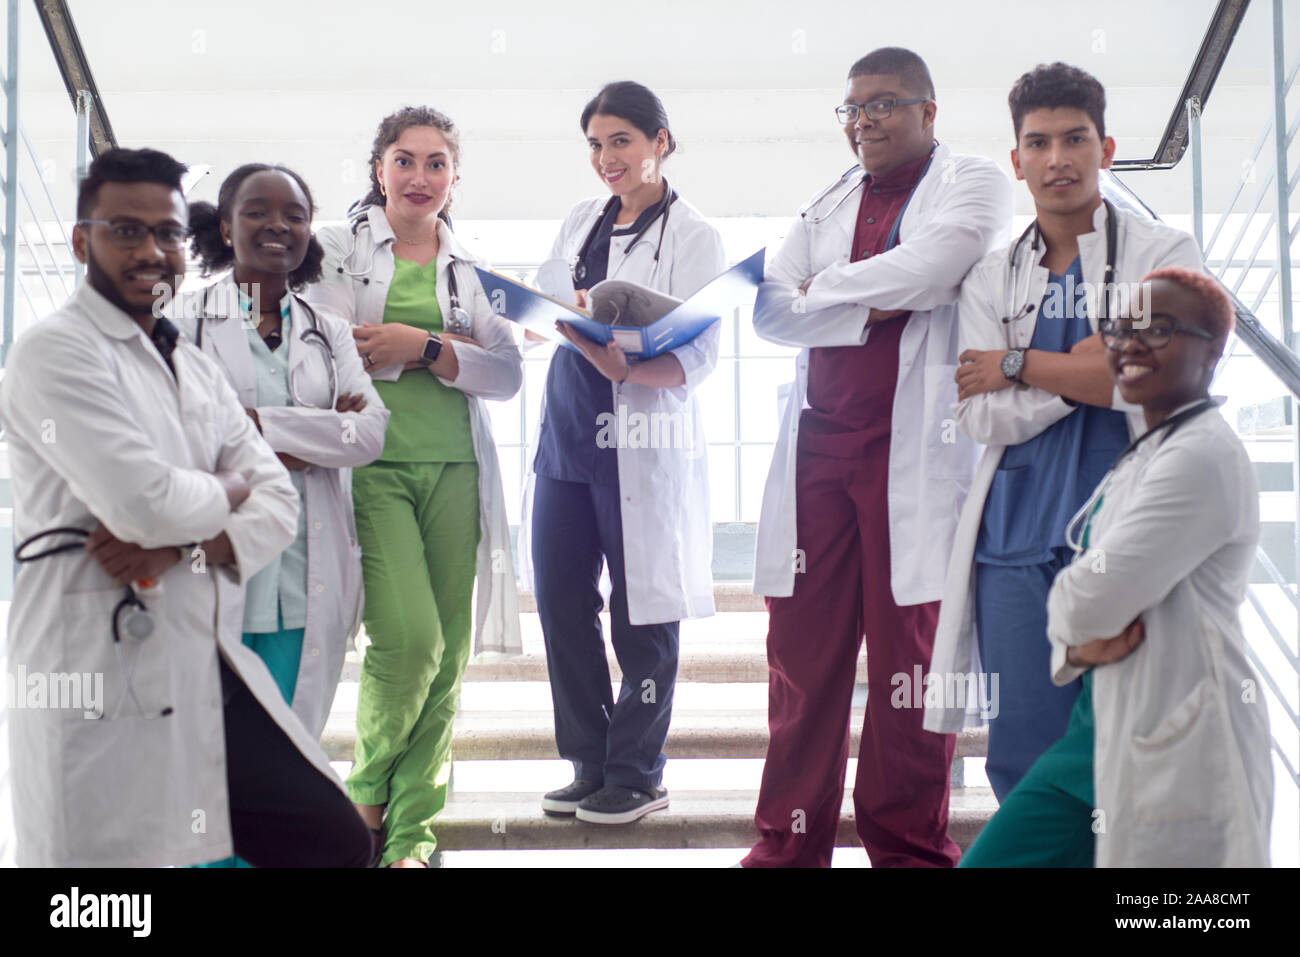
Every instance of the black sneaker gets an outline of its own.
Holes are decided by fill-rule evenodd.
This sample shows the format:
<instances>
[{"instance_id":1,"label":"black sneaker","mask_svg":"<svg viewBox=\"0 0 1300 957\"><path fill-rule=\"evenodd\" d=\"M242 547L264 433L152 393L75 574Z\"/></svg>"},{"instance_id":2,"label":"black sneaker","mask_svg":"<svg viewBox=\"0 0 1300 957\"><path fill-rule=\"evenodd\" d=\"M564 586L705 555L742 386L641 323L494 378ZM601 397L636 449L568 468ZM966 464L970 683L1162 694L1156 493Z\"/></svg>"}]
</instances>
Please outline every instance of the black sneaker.
<instances>
[{"instance_id":1,"label":"black sneaker","mask_svg":"<svg viewBox=\"0 0 1300 957\"><path fill-rule=\"evenodd\" d=\"M576 780L569 785L563 788L546 793L542 799L542 807L544 812L553 815L573 815L577 810L580 802L585 798L599 791L603 783L585 780Z\"/></svg>"},{"instance_id":2,"label":"black sneaker","mask_svg":"<svg viewBox=\"0 0 1300 957\"><path fill-rule=\"evenodd\" d=\"M633 822L651 812L668 807L669 797L666 789L650 787L631 787L609 784L582 800L577 807L576 816L579 821L602 824L624 824Z\"/></svg>"}]
</instances>

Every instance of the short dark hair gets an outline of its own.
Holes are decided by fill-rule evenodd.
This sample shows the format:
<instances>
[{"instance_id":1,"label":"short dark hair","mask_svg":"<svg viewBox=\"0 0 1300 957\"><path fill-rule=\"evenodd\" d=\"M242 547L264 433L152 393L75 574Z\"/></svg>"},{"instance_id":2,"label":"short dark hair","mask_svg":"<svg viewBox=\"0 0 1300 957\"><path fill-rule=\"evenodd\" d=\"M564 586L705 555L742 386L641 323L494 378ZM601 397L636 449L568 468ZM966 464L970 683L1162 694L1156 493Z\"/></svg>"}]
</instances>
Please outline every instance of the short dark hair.
<instances>
[{"instance_id":1,"label":"short dark hair","mask_svg":"<svg viewBox=\"0 0 1300 957\"><path fill-rule=\"evenodd\" d=\"M183 193L182 178L189 168L166 153L149 148L139 149L114 148L101 154L93 161L79 186L76 210L78 219L87 218L93 209L99 190L104 183L158 183Z\"/></svg>"},{"instance_id":2,"label":"short dark hair","mask_svg":"<svg viewBox=\"0 0 1300 957\"><path fill-rule=\"evenodd\" d=\"M883 47L872 51L855 62L848 73L849 80L861 75L897 75L909 92L923 94L930 99L935 99L934 85L928 67L922 58L912 51L899 47Z\"/></svg>"},{"instance_id":3,"label":"short dark hair","mask_svg":"<svg viewBox=\"0 0 1300 957\"><path fill-rule=\"evenodd\" d=\"M632 81L615 81L607 84L587 103L580 116L580 126L585 137L591 117L597 114L616 117L630 123L649 139L653 140L661 128L667 136L667 148L664 154L664 160L676 150L677 144L670 128L665 108L657 95L642 84Z\"/></svg>"},{"instance_id":4,"label":"short dark hair","mask_svg":"<svg viewBox=\"0 0 1300 957\"><path fill-rule=\"evenodd\" d=\"M223 241L220 230L221 222L231 222L233 215L233 201L242 183L252 175L263 172L276 172L286 175L296 182L306 198L309 216L314 216L316 208L310 189L304 179L295 171L281 164L249 163L237 168L228 175L220 187L217 204L198 202L190 205L191 252L199 263L202 276L208 277L231 266L234 262L234 250ZM304 260L288 277L288 286L295 291L321 279L324 250L314 235L310 239Z\"/></svg>"},{"instance_id":5,"label":"short dark hair","mask_svg":"<svg viewBox=\"0 0 1300 957\"><path fill-rule=\"evenodd\" d=\"M1105 91L1100 82L1086 71L1062 62L1057 62L1049 65L1041 64L1021 76L1014 84L1008 97L1013 123L1014 133L1018 141L1025 114L1035 109L1076 108L1087 113L1095 126L1099 137L1105 139Z\"/></svg>"}]
</instances>

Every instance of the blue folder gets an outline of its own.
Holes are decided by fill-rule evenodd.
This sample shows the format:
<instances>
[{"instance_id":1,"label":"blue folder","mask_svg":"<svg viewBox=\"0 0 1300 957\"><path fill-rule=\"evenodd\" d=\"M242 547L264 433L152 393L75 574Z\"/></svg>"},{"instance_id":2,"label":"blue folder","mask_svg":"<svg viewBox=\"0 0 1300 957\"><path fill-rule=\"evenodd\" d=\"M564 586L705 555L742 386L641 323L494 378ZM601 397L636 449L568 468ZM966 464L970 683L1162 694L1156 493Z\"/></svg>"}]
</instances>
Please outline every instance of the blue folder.
<instances>
[{"instance_id":1,"label":"blue folder","mask_svg":"<svg viewBox=\"0 0 1300 957\"><path fill-rule=\"evenodd\" d=\"M647 359L674 349L690 341L723 315L753 299L754 290L763 279L765 250L760 250L714 278L693 295L670 309L663 316L646 326L612 326L592 319L588 311L562 302L505 276L476 267L478 275L495 313L518 323L525 328L553 337L556 320L568 323L588 338L600 344L615 340L627 355ZM625 283L625 280L611 279L607 283ZM575 348L564 340L563 345Z\"/></svg>"}]
</instances>

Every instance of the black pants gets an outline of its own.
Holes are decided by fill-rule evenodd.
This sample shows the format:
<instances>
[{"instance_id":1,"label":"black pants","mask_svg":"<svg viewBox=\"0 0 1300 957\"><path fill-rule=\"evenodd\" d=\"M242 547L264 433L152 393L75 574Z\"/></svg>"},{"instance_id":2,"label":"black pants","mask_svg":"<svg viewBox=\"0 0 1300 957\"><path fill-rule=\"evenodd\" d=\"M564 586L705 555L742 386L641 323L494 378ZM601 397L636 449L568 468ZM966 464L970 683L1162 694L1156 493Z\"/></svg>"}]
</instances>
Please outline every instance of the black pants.
<instances>
[{"instance_id":1,"label":"black pants","mask_svg":"<svg viewBox=\"0 0 1300 957\"><path fill-rule=\"evenodd\" d=\"M222 659L220 663L224 708L228 794L234 853L255 867L368 867L374 856L371 832L344 793L303 756L239 678Z\"/></svg>"}]
</instances>

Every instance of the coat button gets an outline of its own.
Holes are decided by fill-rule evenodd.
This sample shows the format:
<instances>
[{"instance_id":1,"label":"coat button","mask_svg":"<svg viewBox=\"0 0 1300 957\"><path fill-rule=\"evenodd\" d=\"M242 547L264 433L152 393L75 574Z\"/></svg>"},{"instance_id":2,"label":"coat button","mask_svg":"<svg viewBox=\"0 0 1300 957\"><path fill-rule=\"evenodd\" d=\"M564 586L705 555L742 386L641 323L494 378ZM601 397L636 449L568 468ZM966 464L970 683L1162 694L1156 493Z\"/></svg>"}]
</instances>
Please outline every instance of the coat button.
<instances>
[{"instance_id":1,"label":"coat button","mask_svg":"<svg viewBox=\"0 0 1300 957\"><path fill-rule=\"evenodd\" d=\"M316 521L313 526L314 530L320 531L322 527L322 523L320 521Z\"/></svg>"},{"instance_id":2,"label":"coat button","mask_svg":"<svg viewBox=\"0 0 1300 957\"><path fill-rule=\"evenodd\" d=\"M319 583L315 587L315 591L318 593L322 593L324 590L324 585Z\"/></svg>"},{"instance_id":3,"label":"coat button","mask_svg":"<svg viewBox=\"0 0 1300 957\"><path fill-rule=\"evenodd\" d=\"M868 217L866 221L869 224L874 224L877 220L873 217Z\"/></svg>"},{"instance_id":4,"label":"coat button","mask_svg":"<svg viewBox=\"0 0 1300 957\"><path fill-rule=\"evenodd\" d=\"M320 653L319 648L312 648L310 651L311 656L318 657Z\"/></svg>"}]
</instances>

